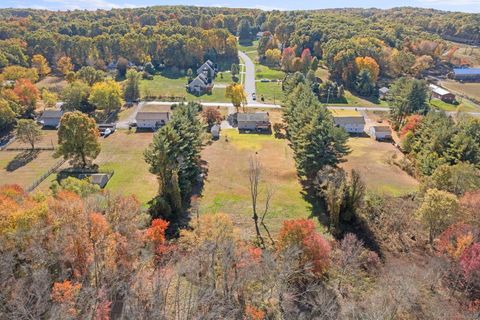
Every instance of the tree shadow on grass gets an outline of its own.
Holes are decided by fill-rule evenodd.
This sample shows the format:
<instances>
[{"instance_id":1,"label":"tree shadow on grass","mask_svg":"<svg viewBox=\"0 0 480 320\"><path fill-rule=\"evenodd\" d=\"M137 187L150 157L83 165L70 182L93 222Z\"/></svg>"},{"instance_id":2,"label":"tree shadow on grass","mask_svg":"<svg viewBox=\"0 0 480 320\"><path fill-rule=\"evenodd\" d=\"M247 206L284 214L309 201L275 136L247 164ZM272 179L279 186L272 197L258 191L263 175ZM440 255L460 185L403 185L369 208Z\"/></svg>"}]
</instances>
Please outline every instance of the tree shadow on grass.
<instances>
[{"instance_id":1,"label":"tree shadow on grass","mask_svg":"<svg viewBox=\"0 0 480 320\"><path fill-rule=\"evenodd\" d=\"M14 159L13 159L7 164L6 169L8 172L12 172L26 165L37 157L40 152L39 150L26 150L16 155Z\"/></svg>"}]
</instances>

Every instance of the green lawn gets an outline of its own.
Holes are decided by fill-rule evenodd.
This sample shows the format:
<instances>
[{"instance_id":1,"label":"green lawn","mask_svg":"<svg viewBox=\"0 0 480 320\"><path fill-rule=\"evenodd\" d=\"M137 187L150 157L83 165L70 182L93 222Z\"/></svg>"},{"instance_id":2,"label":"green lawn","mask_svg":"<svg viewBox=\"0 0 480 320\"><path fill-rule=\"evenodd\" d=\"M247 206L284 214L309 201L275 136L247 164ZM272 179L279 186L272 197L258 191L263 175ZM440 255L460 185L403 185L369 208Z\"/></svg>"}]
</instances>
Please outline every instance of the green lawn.
<instances>
[{"instance_id":1,"label":"green lawn","mask_svg":"<svg viewBox=\"0 0 480 320\"><path fill-rule=\"evenodd\" d=\"M449 112L453 111L474 112L479 112L479 110L474 104L467 100L463 99L461 103L457 105L447 103L441 100L437 99L433 99L430 101L430 105L435 108L445 111Z\"/></svg>"},{"instance_id":2,"label":"green lawn","mask_svg":"<svg viewBox=\"0 0 480 320\"><path fill-rule=\"evenodd\" d=\"M251 51L256 51L258 46L258 40L256 40L251 43L252 44L247 45L243 45L239 43L238 42L237 46L239 50L247 53Z\"/></svg>"},{"instance_id":3,"label":"green lawn","mask_svg":"<svg viewBox=\"0 0 480 320\"><path fill-rule=\"evenodd\" d=\"M118 130L113 134L106 138L101 138L101 153L95 161L99 166L99 170L114 170L114 174L105 188L115 193L126 195L134 194L143 205L153 198L157 192L158 184L155 176L148 171L148 164L144 161L143 154L144 151L152 140L153 132L141 133L129 133L123 130Z\"/></svg>"},{"instance_id":4,"label":"green lawn","mask_svg":"<svg viewBox=\"0 0 480 320\"><path fill-rule=\"evenodd\" d=\"M256 134L239 134L237 130L231 129L221 131L221 138L205 148L202 153L202 159L207 162L208 174L202 195L200 199L200 214L209 214L223 212L231 216L236 225L248 235L252 235L254 231L251 216L251 205L248 175L249 160L250 156L256 156L261 163L264 170L262 178L262 193L268 185L275 192L271 201L270 212L266 218L266 223L274 234L279 230L283 221L287 219L302 218L308 218L312 210L309 204L302 197L302 190L297 178L295 166L291 150L288 146L286 140L275 139L272 135ZM264 202L264 192L259 202L260 207L263 208ZM224 138L228 136L228 142Z\"/></svg>"},{"instance_id":5,"label":"green lawn","mask_svg":"<svg viewBox=\"0 0 480 320\"><path fill-rule=\"evenodd\" d=\"M187 76L173 77L167 77L163 75L155 75L153 80L141 80L140 84L141 96L142 98L148 96L160 97L164 100L174 100L174 98L183 98L188 101L204 101L227 102L231 101L227 98L225 98L225 88L214 88L211 94L206 94L198 97L187 92L185 88L187 81ZM224 73L224 80L220 79L219 83L229 83L229 75Z\"/></svg>"},{"instance_id":6,"label":"green lawn","mask_svg":"<svg viewBox=\"0 0 480 320\"><path fill-rule=\"evenodd\" d=\"M265 103L279 103L283 101L284 95L282 88L281 82L256 82L256 95L259 102L262 102L261 98L263 97Z\"/></svg>"}]
</instances>

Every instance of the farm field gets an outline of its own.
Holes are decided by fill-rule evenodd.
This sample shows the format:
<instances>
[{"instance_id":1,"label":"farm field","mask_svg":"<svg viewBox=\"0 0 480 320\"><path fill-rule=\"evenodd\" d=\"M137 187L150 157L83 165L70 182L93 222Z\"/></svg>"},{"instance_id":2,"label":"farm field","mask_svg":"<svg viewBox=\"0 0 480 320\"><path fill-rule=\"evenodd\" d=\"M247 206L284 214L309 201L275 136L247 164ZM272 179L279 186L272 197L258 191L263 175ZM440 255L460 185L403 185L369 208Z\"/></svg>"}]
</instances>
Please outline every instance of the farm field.
<instances>
[{"instance_id":1,"label":"farm field","mask_svg":"<svg viewBox=\"0 0 480 320\"><path fill-rule=\"evenodd\" d=\"M187 77L185 76L173 78L160 75L155 75L153 80L141 80L140 85L141 97L151 96L162 97L168 100L171 97L182 97L188 101L201 101L224 102L229 102L229 99L225 97L225 88L213 88L212 94L206 94L198 97L187 92L185 88L187 81ZM229 76L224 75L224 80Z\"/></svg>"},{"instance_id":2,"label":"farm field","mask_svg":"<svg viewBox=\"0 0 480 320\"><path fill-rule=\"evenodd\" d=\"M302 190L297 178L295 166L291 150L288 146L286 140L275 139L272 135L256 134L239 134L237 130L222 130L221 138L205 148L202 153L202 159L206 161L208 172L199 208L201 214L212 214L222 212L230 215L236 225L248 235L254 232L251 216L251 206L248 173L250 156L256 156L262 164L264 171L262 186L262 191L267 185L275 191L270 206L270 210L265 220L271 231L276 234L284 220L288 219L309 217L312 209L302 196ZM259 199L260 210L263 210L264 202L264 194ZM224 140L228 136L228 143Z\"/></svg>"},{"instance_id":3,"label":"farm field","mask_svg":"<svg viewBox=\"0 0 480 320\"><path fill-rule=\"evenodd\" d=\"M456 94L460 94L471 98L475 100L480 101L480 83L463 83L452 80L445 80L440 82L441 86L442 86Z\"/></svg>"},{"instance_id":4,"label":"farm field","mask_svg":"<svg viewBox=\"0 0 480 320\"><path fill-rule=\"evenodd\" d=\"M479 112L480 110L472 103L467 100L463 99L461 103L457 105L450 104L445 102L438 99L433 99L430 101L430 105L438 109L448 112L454 111L463 112Z\"/></svg>"},{"instance_id":5,"label":"farm field","mask_svg":"<svg viewBox=\"0 0 480 320\"><path fill-rule=\"evenodd\" d=\"M410 193L417 190L418 182L412 177L393 164L387 162L394 154L398 157L402 156L401 152L390 143L378 142L368 138L359 137L361 138L350 138L348 142L351 152L346 158L347 161L339 165L348 172L354 168L359 173L366 184L367 189L380 193L398 196Z\"/></svg>"}]
</instances>

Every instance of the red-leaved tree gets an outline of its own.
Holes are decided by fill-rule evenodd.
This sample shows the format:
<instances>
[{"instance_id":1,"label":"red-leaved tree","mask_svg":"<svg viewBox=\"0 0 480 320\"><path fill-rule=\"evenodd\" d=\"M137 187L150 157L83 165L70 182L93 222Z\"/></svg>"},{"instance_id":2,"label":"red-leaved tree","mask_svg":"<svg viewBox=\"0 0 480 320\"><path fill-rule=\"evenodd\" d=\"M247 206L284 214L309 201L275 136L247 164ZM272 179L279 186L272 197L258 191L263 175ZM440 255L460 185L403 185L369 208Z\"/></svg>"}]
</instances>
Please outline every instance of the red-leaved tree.
<instances>
[{"instance_id":1,"label":"red-leaved tree","mask_svg":"<svg viewBox=\"0 0 480 320\"><path fill-rule=\"evenodd\" d=\"M298 247L301 251L300 263L305 265L309 263L312 265L312 271L318 275L325 273L329 267L331 247L328 241L323 236L316 232L314 223L312 220L302 219L297 220L289 220L284 222L279 234L278 250L282 251L290 247Z\"/></svg>"}]
</instances>

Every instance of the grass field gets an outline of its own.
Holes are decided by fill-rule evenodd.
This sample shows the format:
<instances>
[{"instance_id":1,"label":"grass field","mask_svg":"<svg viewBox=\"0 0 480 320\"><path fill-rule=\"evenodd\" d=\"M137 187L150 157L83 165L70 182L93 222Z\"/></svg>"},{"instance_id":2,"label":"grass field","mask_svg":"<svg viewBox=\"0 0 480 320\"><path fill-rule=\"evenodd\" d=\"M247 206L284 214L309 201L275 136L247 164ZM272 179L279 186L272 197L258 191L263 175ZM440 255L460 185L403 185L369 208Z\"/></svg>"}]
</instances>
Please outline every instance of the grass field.
<instances>
[{"instance_id":1,"label":"grass field","mask_svg":"<svg viewBox=\"0 0 480 320\"><path fill-rule=\"evenodd\" d=\"M157 191L157 181L155 176L148 171L148 164L144 161L143 156L144 151L152 140L153 132L143 133L129 133L126 131L118 130L107 138L101 138L101 152L95 162L99 167L100 170L115 170L114 174L108 183L106 189L119 194L127 195L132 194L136 195L141 203L145 203L152 199Z\"/></svg>"},{"instance_id":2,"label":"grass field","mask_svg":"<svg viewBox=\"0 0 480 320\"><path fill-rule=\"evenodd\" d=\"M354 169L359 173L366 184L368 189L377 192L397 196L416 191L418 182L413 178L396 166L388 163L388 159L393 155L402 156L401 152L395 148L392 144L375 141L369 138L349 138L348 145L352 152L346 157L347 161L341 164L341 167L348 171Z\"/></svg>"},{"instance_id":3,"label":"grass field","mask_svg":"<svg viewBox=\"0 0 480 320\"><path fill-rule=\"evenodd\" d=\"M58 159L53 158L53 151L41 151L31 157L28 157L28 151L0 151L0 184L17 184L23 188L27 188L37 179L50 169L58 160ZM25 160L27 158L30 160Z\"/></svg>"},{"instance_id":4,"label":"grass field","mask_svg":"<svg viewBox=\"0 0 480 320\"><path fill-rule=\"evenodd\" d=\"M198 97L187 92L185 88L187 81L187 76L175 77L167 77L163 75L155 75L153 80L141 80L140 85L141 97L150 96L164 97L166 99L176 97L182 97L189 101L201 101L224 102L229 102L230 100L225 97L225 88L213 88L212 94L205 94ZM224 83L228 76L224 74L224 79L218 83Z\"/></svg>"},{"instance_id":5,"label":"grass field","mask_svg":"<svg viewBox=\"0 0 480 320\"><path fill-rule=\"evenodd\" d=\"M207 162L208 174L202 196L200 200L200 214L223 212L230 215L236 224L250 236L254 231L251 216L251 206L248 175L249 160L250 156L257 156L264 169L262 188L266 185L272 188L275 192L271 202L270 212L266 219L266 223L274 233L279 230L284 219L301 218L308 218L311 212L310 206L303 198L301 194L302 189L297 179L292 153L285 140L279 140L270 135L254 134L239 134L237 130L223 130L221 138L205 148L202 153L202 158ZM263 210L263 195L260 200L260 206ZM228 143L224 140L228 135Z\"/></svg>"},{"instance_id":6,"label":"grass field","mask_svg":"<svg viewBox=\"0 0 480 320\"><path fill-rule=\"evenodd\" d=\"M451 80L444 80L443 82L442 80L440 85L456 94L460 94L469 97L478 101L480 101L480 83L462 83L457 81Z\"/></svg>"},{"instance_id":7,"label":"grass field","mask_svg":"<svg viewBox=\"0 0 480 320\"><path fill-rule=\"evenodd\" d=\"M438 99L433 99L430 101L430 105L435 108L445 111L449 112L453 111L474 112L479 112L480 110L472 103L465 99L463 99L461 103L457 105L447 103Z\"/></svg>"}]
</instances>

